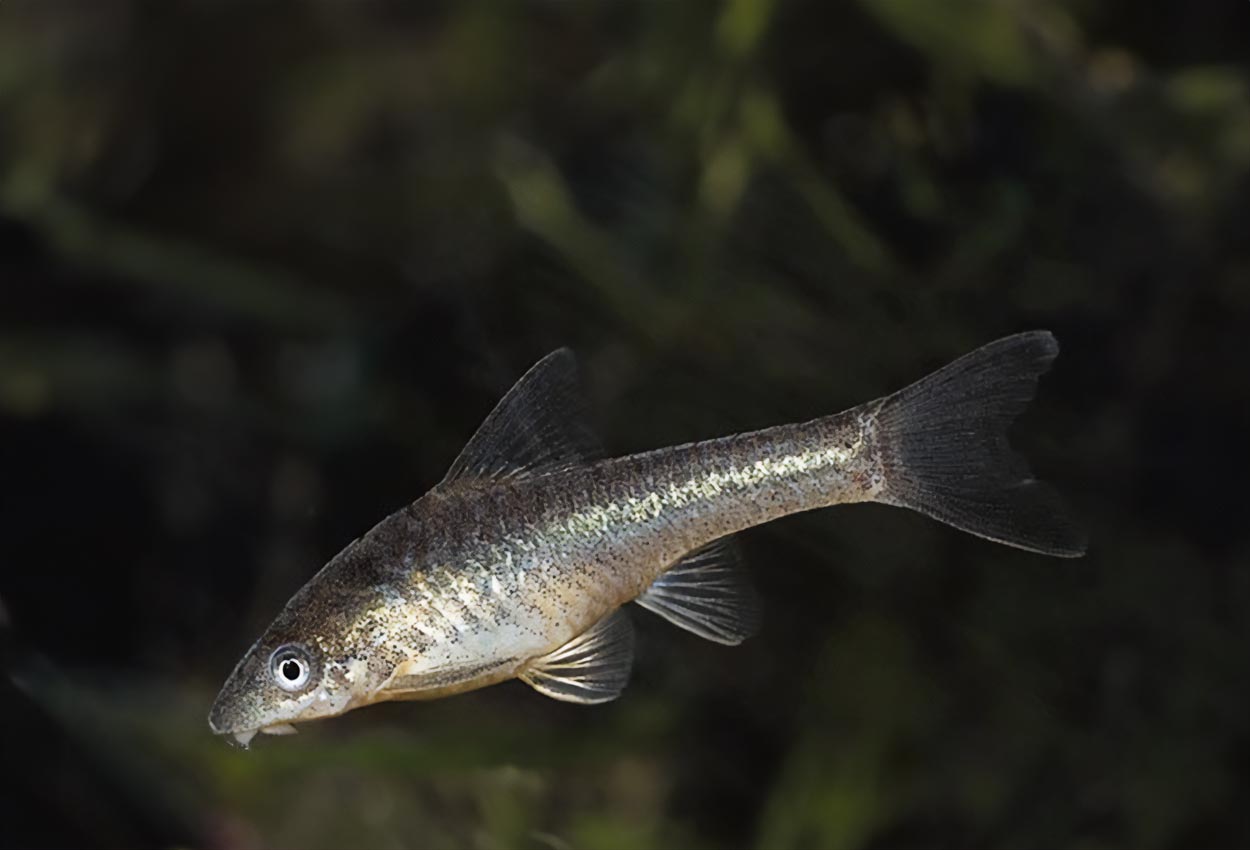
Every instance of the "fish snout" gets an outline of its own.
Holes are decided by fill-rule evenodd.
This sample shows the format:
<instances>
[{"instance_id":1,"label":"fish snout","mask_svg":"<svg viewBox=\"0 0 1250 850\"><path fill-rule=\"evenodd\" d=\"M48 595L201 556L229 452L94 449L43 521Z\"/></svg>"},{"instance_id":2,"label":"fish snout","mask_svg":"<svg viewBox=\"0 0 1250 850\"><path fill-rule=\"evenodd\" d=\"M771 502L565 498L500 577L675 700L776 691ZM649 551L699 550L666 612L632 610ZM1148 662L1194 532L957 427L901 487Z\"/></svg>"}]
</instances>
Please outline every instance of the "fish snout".
<instances>
[{"instance_id":1,"label":"fish snout","mask_svg":"<svg viewBox=\"0 0 1250 850\"><path fill-rule=\"evenodd\" d=\"M232 726L228 719L228 713L221 695L219 695L213 704L208 715L208 724L212 733L216 735L224 735L229 734L233 731Z\"/></svg>"},{"instance_id":2,"label":"fish snout","mask_svg":"<svg viewBox=\"0 0 1250 850\"><path fill-rule=\"evenodd\" d=\"M246 690L239 687L237 674L229 679L215 698L208 715L208 725L213 734L222 736L235 735L241 731L254 729L257 724L251 708L251 702L247 697Z\"/></svg>"},{"instance_id":3,"label":"fish snout","mask_svg":"<svg viewBox=\"0 0 1250 850\"><path fill-rule=\"evenodd\" d=\"M223 737L230 743L243 749L247 749L251 740L256 734L257 730L239 727L238 724L229 722L226 709L220 696L210 710L208 721L210 731L215 735Z\"/></svg>"},{"instance_id":4,"label":"fish snout","mask_svg":"<svg viewBox=\"0 0 1250 850\"><path fill-rule=\"evenodd\" d=\"M215 702L210 710L208 717L208 724L211 732L216 735L221 735L226 733L224 726L224 721L219 703Z\"/></svg>"}]
</instances>

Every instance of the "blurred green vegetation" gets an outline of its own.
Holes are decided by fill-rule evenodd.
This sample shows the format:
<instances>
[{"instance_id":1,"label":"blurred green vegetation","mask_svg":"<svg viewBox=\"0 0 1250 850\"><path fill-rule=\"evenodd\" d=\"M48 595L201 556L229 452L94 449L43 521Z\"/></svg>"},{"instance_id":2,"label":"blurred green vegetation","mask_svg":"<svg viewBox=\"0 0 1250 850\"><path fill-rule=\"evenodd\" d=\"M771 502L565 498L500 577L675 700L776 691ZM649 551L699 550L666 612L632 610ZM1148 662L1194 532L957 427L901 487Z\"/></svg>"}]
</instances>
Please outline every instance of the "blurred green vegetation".
<instances>
[{"instance_id":1,"label":"blurred green vegetation","mask_svg":"<svg viewBox=\"0 0 1250 850\"><path fill-rule=\"evenodd\" d=\"M0 435L0 595L13 623L4 634L4 765L25 780L1 817L14 844L540 848L1238 845L1250 841L1243 810L1250 802L1250 572L1240 497L1247 470L1250 220L1250 5L1006 0L728 0L722 3L175 2L10 0L0 6ZM855 507L787 520L743 535L768 609L764 634L737 650L703 644L641 613L639 669L623 700L596 710L554 704L515 684L434 703L374 707L238 752L209 737L204 714L230 666L296 588L343 545L433 483L507 384L547 350L569 344L580 353L608 446L622 453L827 413L884 393L998 334L1051 327L1066 350L1017 436L1039 472L1069 494L1094 531L1090 556L1063 564L993 546L887 508Z\"/></svg>"}]
</instances>

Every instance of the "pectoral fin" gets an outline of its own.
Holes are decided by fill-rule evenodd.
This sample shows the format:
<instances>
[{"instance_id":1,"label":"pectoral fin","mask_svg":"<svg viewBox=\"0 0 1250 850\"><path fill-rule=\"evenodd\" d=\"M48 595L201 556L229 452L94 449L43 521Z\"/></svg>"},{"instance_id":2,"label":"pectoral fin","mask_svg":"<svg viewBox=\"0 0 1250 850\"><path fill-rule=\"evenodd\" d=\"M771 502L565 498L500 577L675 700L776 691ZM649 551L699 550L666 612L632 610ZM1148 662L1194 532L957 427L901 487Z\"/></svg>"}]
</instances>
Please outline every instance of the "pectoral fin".
<instances>
[{"instance_id":1,"label":"pectoral fin","mask_svg":"<svg viewBox=\"0 0 1250 850\"><path fill-rule=\"evenodd\" d=\"M634 644L633 628L623 611L618 610L560 648L535 660L518 677L539 692L555 699L584 704L608 702L618 697L628 682L633 662Z\"/></svg>"},{"instance_id":2,"label":"pectoral fin","mask_svg":"<svg viewBox=\"0 0 1250 850\"><path fill-rule=\"evenodd\" d=\"M730 538L722 538L689 554L660 576L636 601L640 605L700 637L723 644L736 645L752 635L758 629L759 613L758 600L743 568L740 557Z\"/></svg>"}]
</instances>

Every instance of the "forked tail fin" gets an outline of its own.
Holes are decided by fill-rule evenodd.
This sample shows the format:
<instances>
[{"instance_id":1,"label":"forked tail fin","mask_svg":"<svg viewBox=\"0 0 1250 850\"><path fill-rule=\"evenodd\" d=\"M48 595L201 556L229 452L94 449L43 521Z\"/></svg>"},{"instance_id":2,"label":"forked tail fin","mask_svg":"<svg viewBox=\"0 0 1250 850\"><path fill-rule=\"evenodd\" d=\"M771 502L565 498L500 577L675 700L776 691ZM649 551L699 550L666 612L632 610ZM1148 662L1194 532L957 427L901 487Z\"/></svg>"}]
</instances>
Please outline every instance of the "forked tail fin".
<instances>
[{"instance_id":1,"label":"forked tail fin","mask_svg":"<svg viewBox=\"0 0 1250 850\"><path fill-rule=\"evenodd\" d=\"M1059 352L1057 342L1047 330L1009 336L983 346L883 400L876 416L886 486L878 501L915 510L960 529L991 540L1035 552L1064 557L1079 557L1086 549L1085 533L1068 515L1056 492L1032 477L1022 458L1009 447L1007 429L1033 397L1037 381Z\"/></svg>"}]
</instances>

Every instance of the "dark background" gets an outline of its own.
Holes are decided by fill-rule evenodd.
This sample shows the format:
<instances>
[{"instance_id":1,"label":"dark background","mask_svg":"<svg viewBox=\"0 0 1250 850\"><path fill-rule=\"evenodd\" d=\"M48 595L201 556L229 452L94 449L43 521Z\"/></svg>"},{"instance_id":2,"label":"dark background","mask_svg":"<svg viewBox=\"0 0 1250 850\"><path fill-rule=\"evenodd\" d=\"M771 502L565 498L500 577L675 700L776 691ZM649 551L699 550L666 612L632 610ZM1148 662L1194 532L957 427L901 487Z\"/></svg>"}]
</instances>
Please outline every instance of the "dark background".
<instances>
[{"instance_id":1,"label":"dark background","mask_svg":"<svg viewBox=\"0 0 1250 850\"><path fill-rule=\"evenodd\" d=\"M0 10L0 591L4 612L0 729L5 779L0 828L5 845L529 847L1223 846L1250 843L1250 578L1245 517L1250 343L1250 2L890 0L581 3L5 1ZM898 510L864 505L790 518L742 535L767 610L763 634L736 650L705 643L639 611L640 661L624 699L593 710L558 704L513 683L439 702L373 707L240 752L208 735L207 706L230 667L293 591L339 548L435 482L503 390L539 356L563 344L578 350L607 445L617 454L825 414L885 393L999 334L1049 327L1065 349L1015 439L1092 529L1084 560L1057 561L992 545Z\"/></svg>"}]
</instances>

